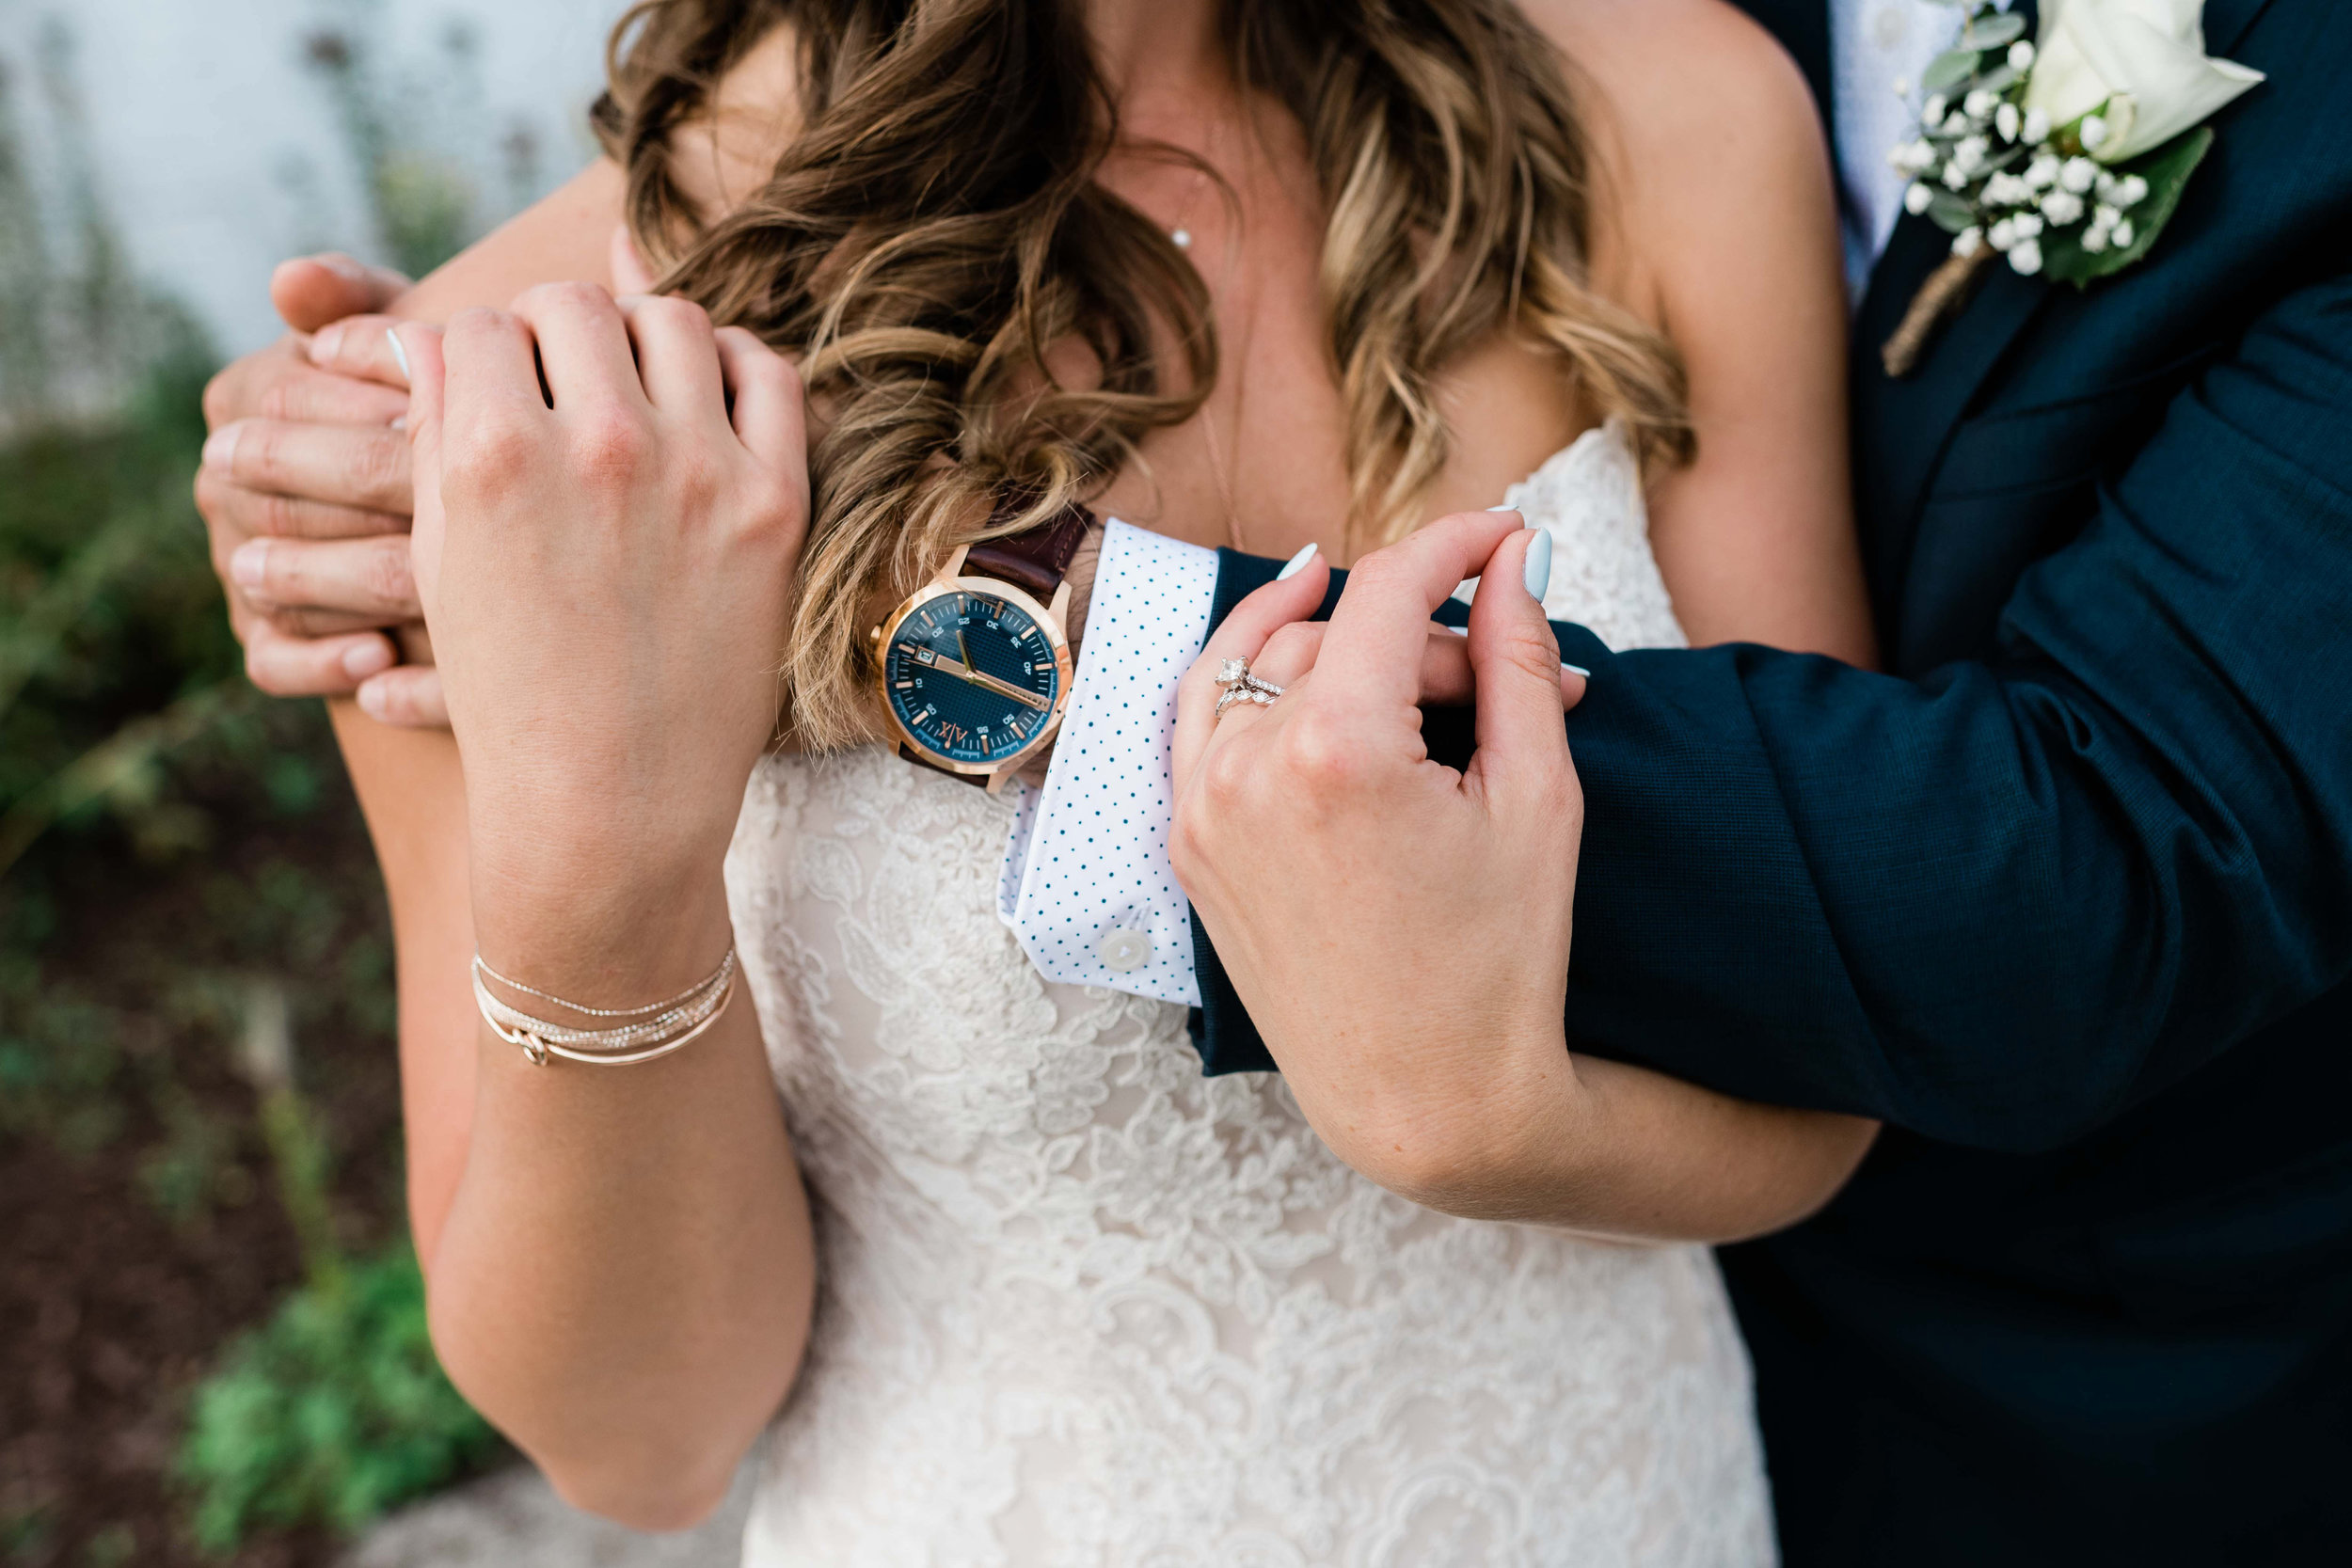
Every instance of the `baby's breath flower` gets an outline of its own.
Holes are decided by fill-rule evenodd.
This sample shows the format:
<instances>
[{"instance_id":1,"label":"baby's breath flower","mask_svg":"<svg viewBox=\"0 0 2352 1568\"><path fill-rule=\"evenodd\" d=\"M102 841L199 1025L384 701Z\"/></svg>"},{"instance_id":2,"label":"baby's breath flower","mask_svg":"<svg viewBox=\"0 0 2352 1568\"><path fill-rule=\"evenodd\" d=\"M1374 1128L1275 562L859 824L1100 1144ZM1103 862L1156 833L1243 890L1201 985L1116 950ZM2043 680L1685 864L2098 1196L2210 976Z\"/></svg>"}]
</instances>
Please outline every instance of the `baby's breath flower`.
<instances>
[{"instance_id":1,"label":"baby's breath flower","mask_svg":"<svg viewBox=\"0 0 2352 1568\"><path fill-rule=\"evenodd\" d=\"M2022 130L2022 139L2030 145L2038 145L2047 139L2051 129L2047 112L2038 108L2029 108L2026 114Z\"/></svg>"},{"instance_id":2,"label":"baby's breath flower","mask_svg":"<svg viewBox=\"0 0 2352 1568\"><path fill-rule=\"evenodd\" d=\"M2050 224L2061 228L2078 221L2083 215L2085 206L2081 196L2062 189L2050 191L2041 201L2041 213Z\"/></svg>"},{"instance_id":3,"label":"baby's breath flower","mask_svg":"<svg viewBox=\"0 0 2352 1568\"><path fill-rule=\"evenodd\" d=\"M1931 144L1922 138L1897 147L1890 154L1890 163L1900 173L1909 177L1916 177L1931 169L1937 162L1936 150Z\"/></svg>"},{"instance_id":4,"label":"baby's breath flower","mask_svg":"<svg viewBox=\"0 0 2352 1568\"><path fill-rule=\"evenodd\" d=\"M1942 183L1948 189L1956 193L1965 189L1969 182L1968 172L1956 160L1947 165L1942 174Z\"/></svg>"},{"instance_id":5,"label":"baby's breath flower","mask_svg":"<svg viewBox=\"0 0 2352 1568\"><path fill-rule=\"evenodd\" d=\"M2094 182L2094 193L2101 202L2110 202L2121 182L2118 177L2102 167Z\"/></svg>"},{"instance_id":6,"label":"baby's breath flower","mask_svg":"<svg viewBox=\"0 0 2352 1568\"><path fill-rule=\"evenodd\" d=\"M2021 73L2030 70L2036 56L2035 45L2031 41L2021 39L2010 46L2007 55L2007 62L2010 69Z\"/></svg>"},{"instance_id":7,"label":"baby's breath flower","mask_svg":"<svg viewBox=\"0 0 2352 1568\"><path fill-rule=\"evenodd\" d=\"M1994 115L1994 125L2001 138L2007 142L2016 142L2022 124L2021 113L2015 104L2004 102L1997 108Z\"/></svg>"},{"instance_id":8,"label":"baby's breath flower","mask_svg":"<svg viewBox=\"0 0 2352 1568\"><path fill-rule=\"evenodd\" d=\"M1952 254L1963 260L1974 256L1984 247L1985 242L1984 230L1979 227L1971 225L1955 236L1952 245Z\"/></svg>"},{"instance_id":9,"label":"baby's breath flower","mask_svg":"<svg viewBox=\"0 0 2352 1568\"><path fill-rule=\"evenodd\" d=\"M2148 197L2150 188L2145 179L2136 173L2122 177L2119 183L2114 195L2114 203L2117 207L2126 209L2137 206Z\"/></svg>"},{"instance_id":10,"label":"baby's breath flower","mask_svg":"<svg viewBox=\"0 0 2352 1568\"><path fill-rule=\"evenodd\" d=\"M2120 249L2128 250L2135 242L2137 235L2135 225L2128 217L2115 225L2112 234L2113 243Z\"/></svg>"},{"instance_id":11,"label":"baby's breath flower","mask_svg":"<svg viewBox=\"0 0 2352 1568\"><path fill-rule=\"evenodd\" d=\"M2024 176L2027 183L2035 189L2044 189L2056 183L2062 166L2062 161L2053 154L2044 151L2031 159Z\"/></svg>"},{"instance_id":12,"label":"baby's breath flower","mask_svg":"<svg viewBox=\"0 0 2352 1568\"><path fill-rule=\"evenodd\" d=\"M2110 230L2093 225L2081 235L2079 242L2085 251L2094 254L2104 253L2110 244Z\"/></svg>"},{"instance_id":13,"label":"baby's breath flower","mask_svg":"<svg viewBox=\"0 0 2352 1568\"><path fill-rule=\"evenodd\" d=\"M2039 273L2043 266L2043 257L2039 242L2031 237L2021 241L2007 253L2010 263L2018 274L2029 277Z\"/></svg>"},{"instance_id":14,"label":"baby's breath flower","mask_svg":"<svg viewBox=\"0 0 2352 1568\"><path fill-rule=\"evenodd\" d=\"M1947 100L1942 93L1930 95L1921 110L1921 124L1931 129L1940 126L1947 117Z\"/></svg>"},{"instance_id":15,"label":"baby's breath flower","mask_svg":"<svg viewBox=\"0 0 2352 1568\"><path fill-rule=\"evenodd\" d=\"M1971 130L1971 123L1963 110L1954 108L1946 118L1940 133L1951 137L1963 136Z\"/></svg>"},{"instance_id":16,"label":"baby's breath flower","mask_svg":"<svg viewBox=\"0 0 2352 1568\"><path fill-rule=\"evenodd\" d=\"M2079 195L2092 191L2100 167L2090 158L2077 157L2067 161L2059 170L2058 182L2067 191Z\"/></svg>"},{"instance_id":17,"label":"baby's breath flower","mask_svg":"<svg viewBox=\"0 0 2352 1568\"><path fill-rule=\"evenodd\" d=\"M2105 118L2094 114L2084 118L2079 126L2078 135L2082 145L2087 150L2094 151L2106 141L2109 134L2109 127Z\"/></svg>"},{"instance_id":18,"label":"baby's breath flower","mask_svg":"<svg viewBox=\"0 0 2352 1568\"><path fill-rule=\"evenodd\" d=\"M1933 201L1933 190L1923 182L1915 182L1907 188L1904 198L1904 205L1907 212L1914 215L1925 214Z\"/></svg>"},{"instance_id":19,"label":"baby's breath flower","mask_svg":"<svg viewBox=\"0 0 2352 1568\"><path fill-rule=\"evenodd\" d=\"M1982 120L1992 116L2000 100L1996 94L1985 88L1979 87L1969 92L1963 101L1964 110L1972 119Z\"/></svg>"},{"instance_id":20,"label":"baby's breath flower","mask_svg":"<svg viewBox=\"0 0 2352 1568\"><path fill-rule=\"evenodd\" d=\"M2021 241L2037 240L2044 231L2045 226L2043 217L2037 213L2027 212L2016 214L2011 220L2014 231Z\"/></svg>"},{"instance_id":21,"label":"baby's breath flower","mask_svg":"<svg viewBox=\"0 0 2352 1568\"><path fill-rule=\"evenodd\" d=\"M2012 207L2024 205L2031 201L2034 196L2033 188L2020 176L2002 170L1993 175L1987 182L1983 194L1985 203L1997 207Z\"/></svg>"},{"instance_id":22,"label":"baby's breath flower","mask_svg":"<svg viewBox=\"0 0 2352 1568\"><path fill-rule=\"evenodd\" d=\"M2112 205L2102 203L2095 207L2092 216L2092 228L2109 231L2123 220L2122 212Z\"/></svg>"},{"instance_id":23,"label":"baby's breath flower","mask_svg":"<svg viewBox=\"0 0 2352 1568\"><path fill-rule=\"evenodd\" d=\"M2007 252L2019 242L2014 217L2005 217L1992 225L1987 233L1987 240L1995 250Z\"/></svg>"}]
</instances>

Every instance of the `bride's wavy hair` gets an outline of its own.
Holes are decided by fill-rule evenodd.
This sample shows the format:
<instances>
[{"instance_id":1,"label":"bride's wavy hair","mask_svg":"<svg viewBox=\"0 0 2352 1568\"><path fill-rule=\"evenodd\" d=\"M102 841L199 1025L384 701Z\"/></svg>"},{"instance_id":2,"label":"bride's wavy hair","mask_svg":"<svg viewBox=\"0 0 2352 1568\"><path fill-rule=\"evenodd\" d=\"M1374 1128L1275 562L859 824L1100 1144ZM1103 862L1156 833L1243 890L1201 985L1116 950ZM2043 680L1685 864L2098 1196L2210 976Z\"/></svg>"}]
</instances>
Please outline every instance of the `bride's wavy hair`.
<instances>
[{"instance_id":1,"label":"bride's wavy hair","mask_svg":"<svg viewBox=\"0 0 2352 1568\"><path fill-rule=\"evenodd\" d=\"M818 748L854 742L873 728L860 690L862 609L875 588L916 579L961 542L1021 530L1100 491L1152 428L1181 424L1199 409L1218 371L1207 290L1168 234L1094 179L1117 134L1116 107L1089 54L1077 0L641 0L615 29L595 129L628 176L627 218L662 285L796 356L825 426L812 451L813 512L784 671L801 739ZM1507 0L1228 0L1225 28L1237 78L1299 115L1327 206L1321 289L1345 414L1350 546L1388 542L1409 531L1450 448L1434 385L1448 362L1501 331L1549 350L1599 412L1626 420L1647 461L1686 462L1693 450L1680 361L1659 334L1592 290L1586 269L1594 161L1557 52ZM706 221L672 177L668 138L709 113L718 81L777 24L798 41L800 125L765 184L726 214ZM1048 369L1051 346L1089 350L1092 380L1073 386Z\"/></svg>"}]
</instances>

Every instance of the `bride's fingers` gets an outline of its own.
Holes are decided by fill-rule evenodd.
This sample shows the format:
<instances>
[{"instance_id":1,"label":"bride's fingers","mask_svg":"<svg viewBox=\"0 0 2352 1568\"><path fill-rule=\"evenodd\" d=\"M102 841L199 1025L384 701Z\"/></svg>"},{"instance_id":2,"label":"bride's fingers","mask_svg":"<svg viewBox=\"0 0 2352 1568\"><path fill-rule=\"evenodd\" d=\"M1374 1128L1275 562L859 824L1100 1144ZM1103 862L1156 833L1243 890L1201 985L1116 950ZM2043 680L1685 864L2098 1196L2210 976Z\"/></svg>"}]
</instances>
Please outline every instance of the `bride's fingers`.
<instances>
[{"instance_id":1,"label":"bride's fingers","mask_svg":"<svg viewBox=\"0 0 2352 1568\"><path fill-rule=\"evenodd\" d=\"M1420 702L1424 706L1466 706L1476 699L1476 680L1467 640L1461 629L1431 624L1422 663ZM1253 664L1253 673L1273 684L1288 686L1317 664L1329 628L1327 622L1298 622L1278 629ZM1564 709L1573 706L1584 689L1584 677L1563 664L1560 681Z\"/></svg>"},{"instance_id":2,"label":"bride's fingers","mask_svg":"<svg viewBox=\"0 0 2352 1568\"><path fill-rule=\"evenodd\" d=\"M729 326L715 334L718 357L732 402L732 425L746 449L775 469L804 477L806 452L804 395L801 378L791 363L744 328Z\"/></svg>"},{"instance_id":3,"label":"bride's fingers","mask_svg":"<svg viewBox=\"0 0 2352 1568\"><path fill-rule=\"evenodd\" d=\"M1212 635L1179 685L1176 724L1171 747L1171 780L1176 797L1181 800L1216 728L1216 705L1223 689L1215 683L1225 659L1255 659L1277 629L1312 615L1328 591L1329 566L1319 553L1286 569L1291 574L1261 587L1240 601Z\"/></svg>"},{"instance_id":4,"label":"bride's fingers","mask_svg":"<svg viewBox=\"0 0 2352 1568\"><path fill-rule=\"evenodd\" d=\"M641 410L649 404L622 313L611 294L594 283L561 282L537 285L517 296L510 310L534 340L541 370L555 410L562 416L612 406Z\"/></svg>"},{"instance_id":5,"label":"bride's fingers","mask_svg":"<svg viewBox=\"0 0 2352 1568\"><path fill-rule=\"evenodd\" d=\"M638 293L616 301L634 350L638 372L646 395L656 408L681 419L727 422L724 391L711 322L702 308L687 300Z\"/></svg>"},{"instance_id":6,"label":"bride's fingers","mask_svg":"<svg viewBox=\"0 0 2352 1568\"><path fill-rule=\"evenodd\" d=\"M657 278L645 262L627 224L617 224L613 229L610 243L610 267L616 295L646 294L654 292Z\"/></svg>"}]
</instances>

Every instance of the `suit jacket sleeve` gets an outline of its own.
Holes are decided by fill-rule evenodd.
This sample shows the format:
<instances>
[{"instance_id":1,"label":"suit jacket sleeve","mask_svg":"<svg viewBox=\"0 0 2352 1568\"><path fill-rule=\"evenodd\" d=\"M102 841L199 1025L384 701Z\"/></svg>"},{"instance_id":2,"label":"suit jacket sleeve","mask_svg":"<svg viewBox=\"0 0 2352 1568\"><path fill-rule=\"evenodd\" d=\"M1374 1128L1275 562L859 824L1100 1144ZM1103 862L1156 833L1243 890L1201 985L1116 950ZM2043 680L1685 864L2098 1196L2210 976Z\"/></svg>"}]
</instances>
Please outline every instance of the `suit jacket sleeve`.
<instances>
[{"instance_id":1,"label":"suit jacket sleeve","mask_svg":"<svg viewBox=\"0 0 2352 1568\"><path fill-rule=\"evenodd\" d=\"M1910 681L1754 646L1611 656L1580 628L1562 628L1564 657L1597 673L1568 729L1587 803L1566 1024L1572 1047L1645 1064L1745 1098L1869 1114L1948 1142L2026 1150L2071 1141L2352 974L2352 277L2291 294L2174 402L2161 427L2108 487L2083 533L2020 578L1987 657ZM1215 1068L1270 1065L1208 942L1199 936L1203 1053ZM1273 570L1233 562L1219 587L1219 611ZM1467 726L1433 716L1432 743L1468 752Z\"/></svg>"}]
</instances>

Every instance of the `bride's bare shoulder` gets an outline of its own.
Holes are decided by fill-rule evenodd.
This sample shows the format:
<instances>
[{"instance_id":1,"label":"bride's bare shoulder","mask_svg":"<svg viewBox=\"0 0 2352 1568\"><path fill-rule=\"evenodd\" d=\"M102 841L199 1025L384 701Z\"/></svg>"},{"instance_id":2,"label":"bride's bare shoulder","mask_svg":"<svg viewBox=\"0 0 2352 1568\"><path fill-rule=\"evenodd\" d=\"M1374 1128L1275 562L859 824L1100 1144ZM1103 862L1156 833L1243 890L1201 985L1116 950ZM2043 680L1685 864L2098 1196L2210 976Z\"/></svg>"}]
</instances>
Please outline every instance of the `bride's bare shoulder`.
<instances>
[{"instance_id":1,"label":"bride's bare shoulder","mask_svg":"<svg viewBox=\"0 0 2352 1568\"><path fill-rule=\"evenodd\" d=\"M1766 30L1725 0L1521 0L1523 13L1561 49L1582 104L1605 178L1598 262L1627 278L1630 291L1658 282L1652 260L1676 256L1694 245L1710 251L1758 215L1777 224L1835 222L1834 188L1820 115L1800 70Z\"/></svg>"}]
</instances>

